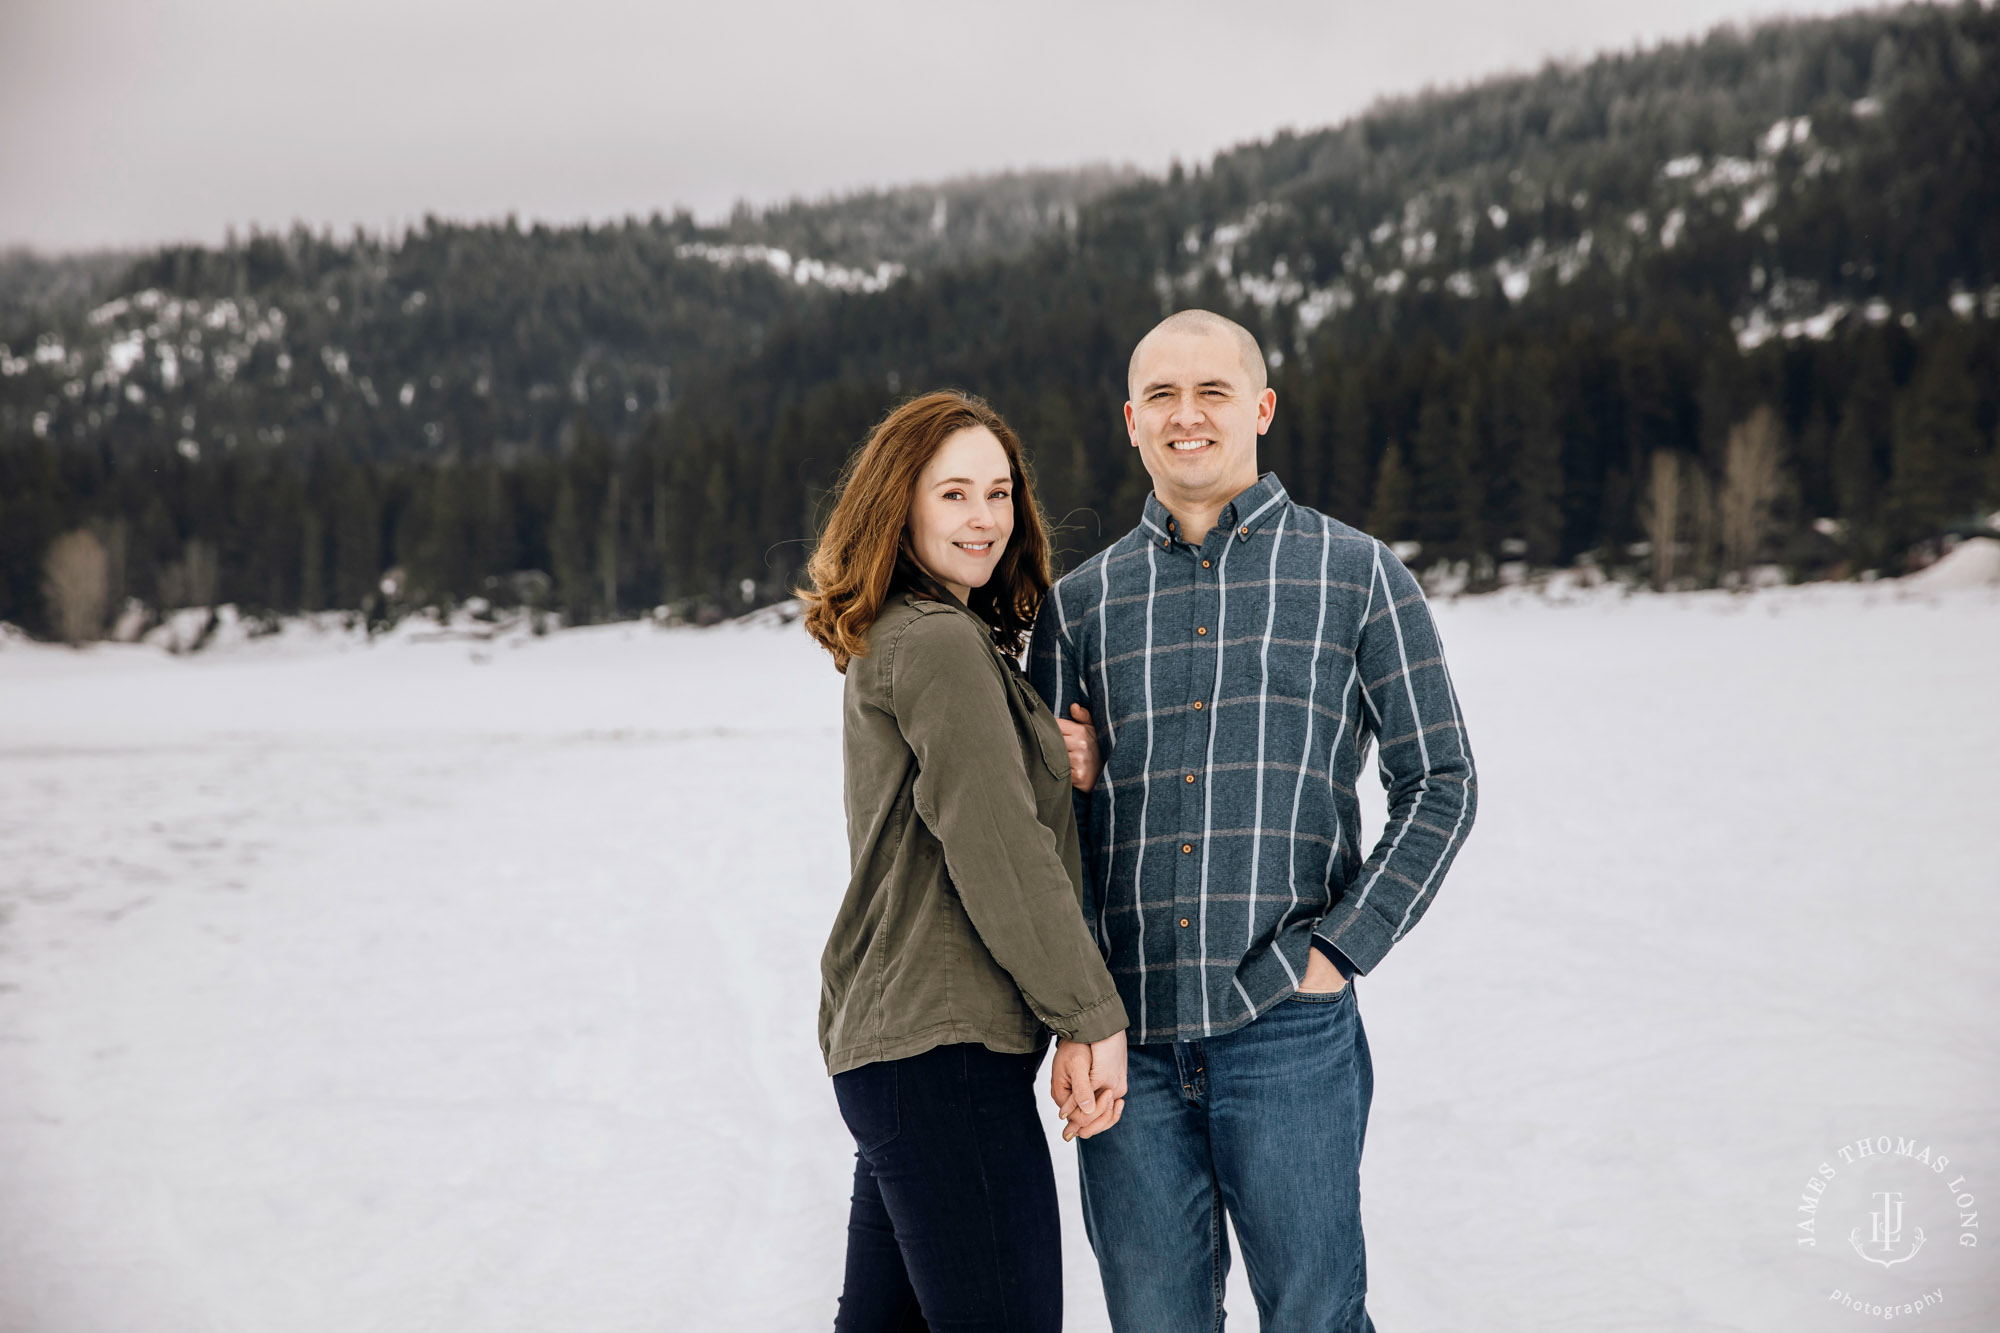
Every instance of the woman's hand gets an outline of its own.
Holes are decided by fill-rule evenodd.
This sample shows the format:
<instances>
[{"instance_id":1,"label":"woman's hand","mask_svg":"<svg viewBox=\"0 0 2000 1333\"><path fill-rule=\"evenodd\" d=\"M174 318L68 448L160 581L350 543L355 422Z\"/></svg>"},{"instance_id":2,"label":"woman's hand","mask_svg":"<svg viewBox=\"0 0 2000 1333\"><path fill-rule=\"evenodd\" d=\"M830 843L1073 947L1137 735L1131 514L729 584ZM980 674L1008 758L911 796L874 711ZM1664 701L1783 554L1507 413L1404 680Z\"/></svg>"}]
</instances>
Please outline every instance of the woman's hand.
<instances>
[{"instance_id":1,"label":"woman's hand","mask_svg":"<svg viewBox=\"0 0 2000 1333\"><path fill-rule=\"evenodd\" d=\"M1087 793L1093 789L1101 769L1101 764L1096 735L1090 712L1079 704L1072 704L1070 710L1074 721L1057 717L1057 724L1063 734L1068 755L1073 788Z\"/></svg>"},{"instance_id":2,"label":"woman's hand","mask_svg":"<svg viewBox=\"0 0 2000 1333\"><path fill-rule=\"evenodd\" d=\"M1127 1042L1123 1029L1108 1038L1088 1044L1065 1038L1059 1039L1051 1075L1051 1096L1065 1122L1064 1140L1092 1137L1115 1124L1122 1116L1127 1083Z\"/></svg>"}]
</instances>

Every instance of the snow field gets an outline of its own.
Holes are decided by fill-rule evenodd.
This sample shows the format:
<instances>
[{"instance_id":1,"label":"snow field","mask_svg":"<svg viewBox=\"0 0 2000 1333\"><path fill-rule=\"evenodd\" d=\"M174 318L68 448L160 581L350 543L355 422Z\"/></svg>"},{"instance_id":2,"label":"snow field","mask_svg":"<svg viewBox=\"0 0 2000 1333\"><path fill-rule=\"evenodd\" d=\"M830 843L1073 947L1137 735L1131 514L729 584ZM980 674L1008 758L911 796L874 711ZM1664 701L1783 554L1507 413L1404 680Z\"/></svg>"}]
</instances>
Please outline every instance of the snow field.
<instances>
[{"instance_id":1,"label":"snow field","mask_svg":"<svg viewBox=\"0 0 2000 1333\"><path fill-rule=\"evenodd\" d=\"M110 645L80 653L0 640L0 1331L807 1330L831 1325L852 1154L813 1044L818 954L847 870L839 794L838 675L796 627L608 627L487 642L355 642L305 630L188 658ZM1993 1251L1936 1246L1894 1275L1866 1268L1829 1232L1813 1252L1794 1244L1800 1184L1841 1145L1874 1133L1922 1137L1962 1165L1983 1197L2000 1201L2000 893L1992 842L2000 595L1980 587L1915 596L1882 584L1629 599L1602 592L1556 606L1523 592L1436 606L1482 775L1480 822L1430 915L1358 991L1378 1074L1363 1181L1375 1320L1384 1330L1831 1330L1872 1323L1827 1296L1881 1282L1945 1290L1922 1327L1983 1330L2000 1310ZM1076 1205L1072 1155L1051 1128L1064 1196L1071 1329L1107 1328ZM1229 1304L1238 1324L1256 1326L1239 1262Z\"/></svg>"}]
</instances>

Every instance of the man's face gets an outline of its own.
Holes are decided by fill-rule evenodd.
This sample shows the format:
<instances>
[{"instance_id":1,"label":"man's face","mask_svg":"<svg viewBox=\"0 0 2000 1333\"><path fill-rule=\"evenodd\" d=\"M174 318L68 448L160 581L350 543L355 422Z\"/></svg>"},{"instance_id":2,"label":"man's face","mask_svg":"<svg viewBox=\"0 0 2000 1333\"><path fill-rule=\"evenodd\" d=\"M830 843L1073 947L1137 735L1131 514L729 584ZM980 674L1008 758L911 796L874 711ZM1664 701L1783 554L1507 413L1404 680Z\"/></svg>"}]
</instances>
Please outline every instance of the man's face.
<instances>
[{"instance_id":1,"label":"man's face","mask_svg":"<svg viewBox=\"0 0 2000 1333\"><path fill-rule=\"evenodd\" d=\"M1164 503L1227 501L1257 480L1256 438L1268 430L1275 408L1275 393L1267 387L1258 392L1237 342L1224 333L1164 332L1149 337L1136 360L1125 415L1129 434Z\"/></svg>"}]
</instances>

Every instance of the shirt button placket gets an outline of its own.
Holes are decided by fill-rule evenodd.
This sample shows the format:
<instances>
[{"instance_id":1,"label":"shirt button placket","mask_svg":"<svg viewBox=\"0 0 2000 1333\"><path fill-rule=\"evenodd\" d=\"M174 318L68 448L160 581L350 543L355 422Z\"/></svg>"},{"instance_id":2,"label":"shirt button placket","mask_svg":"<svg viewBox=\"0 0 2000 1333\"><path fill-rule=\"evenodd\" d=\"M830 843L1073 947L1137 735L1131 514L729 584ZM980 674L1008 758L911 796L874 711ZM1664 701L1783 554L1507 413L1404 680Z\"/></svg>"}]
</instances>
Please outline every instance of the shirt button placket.
<instances>
[{"instance_id":1,"label":"shirt button placket","mask_svg":"<svg viewBox=\"0 0 2000 1333\"><path fill-rule=\"evenodd\" d=\"M1220 557L1231 535L1231 528L1221 527L1219 535L1206 539L1190 564L1194 587L1191 599L1189 704L1206 701L1183 715L1188 721L1181 779L1181 825L1184 830L1177 898L1180 919L1189 925L1174 932L1180 954L1187 961L1199 962L1201 954L1201 866L1211 853L1201 837L1206 794L1203 783L1191 779L1204 772L1213 724L1216 658L1222 634L1219 585ZM1178 1020L1184 1024L1198 1022L1207 979L1202 966L1177 968Z\"/></svg>"}]
</instances>

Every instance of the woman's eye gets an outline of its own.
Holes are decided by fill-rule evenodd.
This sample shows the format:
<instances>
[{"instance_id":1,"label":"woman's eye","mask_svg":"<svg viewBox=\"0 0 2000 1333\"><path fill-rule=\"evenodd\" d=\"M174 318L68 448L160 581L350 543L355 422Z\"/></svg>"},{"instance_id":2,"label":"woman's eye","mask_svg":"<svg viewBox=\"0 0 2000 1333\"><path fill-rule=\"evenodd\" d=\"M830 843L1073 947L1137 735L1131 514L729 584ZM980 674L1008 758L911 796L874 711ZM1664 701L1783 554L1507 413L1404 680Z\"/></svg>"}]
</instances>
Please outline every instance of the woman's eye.
<instances>
[{"instance_id":1,"label":"woman's eye","mask_svg":"<svg viewBox=\"0 0 2000 1333\"><path fill-rule=\"evenodd\" d=\"M964 498L963 492L958 490L953 490L944 493L943 498L948 499L960 499Z\"/></svg>"},{"instance_id":2,"label":"woman's eye","mask_svg":"<svg viewBox=\"0 0 2000 1333\"><path fill-rule=\"evenodd\" d=\"M997 490L988 498L999 500L1003 500L1009 498L1009 492L1005 490Z\"/></svg>"}]
</instances>

